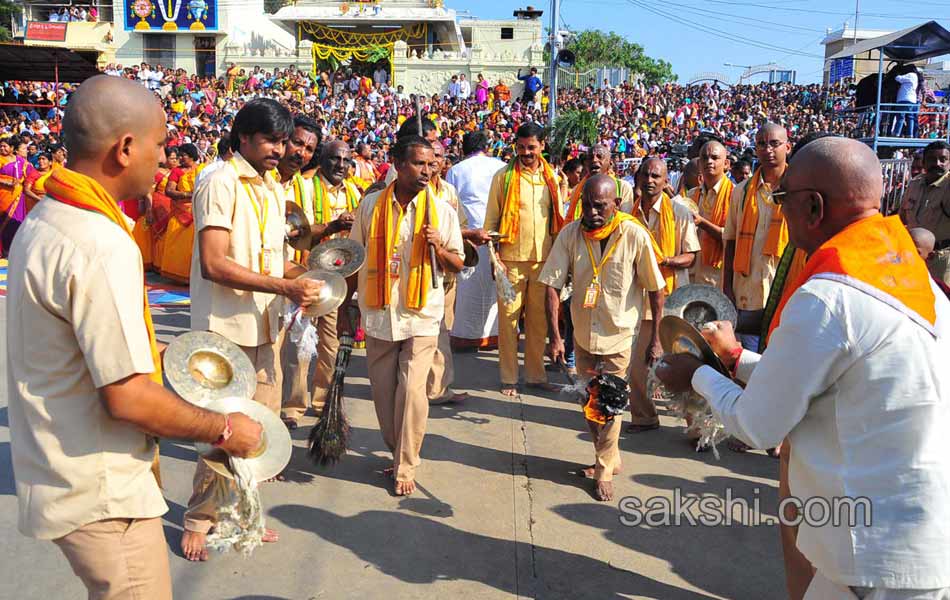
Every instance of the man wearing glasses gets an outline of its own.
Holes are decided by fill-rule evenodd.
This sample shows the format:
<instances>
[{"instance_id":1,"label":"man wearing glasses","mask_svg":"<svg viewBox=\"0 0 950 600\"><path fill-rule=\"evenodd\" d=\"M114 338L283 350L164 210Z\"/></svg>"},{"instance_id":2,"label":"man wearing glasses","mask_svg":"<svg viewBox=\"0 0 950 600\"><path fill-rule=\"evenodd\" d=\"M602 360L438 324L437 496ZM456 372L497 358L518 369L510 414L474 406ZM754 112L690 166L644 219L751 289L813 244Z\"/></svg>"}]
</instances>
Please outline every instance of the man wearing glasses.
<instances>
[{"instance_id":1,"label":"man wearing glasses","mask_svg":"<svg viewBox=\"0 0 950 600\"><path fill-rule=\"evenodd\" d=\"M733 192L723 232L725 255L723 263L723 291L738 308L740 325L749 314L764 309L781 255L788 242L788 230L780 207L773 198L773 189L777 188L787 168L787 156L791 148L785 128L775 123L765 123L756 134L755 150L759 165L751 178L736 186ZM758 344L758 335L740 334L739 338L745 348L756 351Z\"/></svg>"}]
</instances>

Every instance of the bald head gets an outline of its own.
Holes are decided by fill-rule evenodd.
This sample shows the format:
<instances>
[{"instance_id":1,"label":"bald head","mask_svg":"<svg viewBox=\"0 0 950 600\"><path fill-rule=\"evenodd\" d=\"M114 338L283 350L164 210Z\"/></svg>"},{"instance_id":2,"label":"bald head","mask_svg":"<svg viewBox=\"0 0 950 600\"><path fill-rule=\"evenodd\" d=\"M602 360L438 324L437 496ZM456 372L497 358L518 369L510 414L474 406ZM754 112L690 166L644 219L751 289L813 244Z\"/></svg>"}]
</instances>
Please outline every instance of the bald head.
<instances>
[{"instance_id":1,"label":"bald head","mask_svg":"<svg viewBox=\"0 0 950 600\"><path fill-rule=\"evenodd\" d=\"M597 229L611 220L619 205L620 200L617 196L617 183L611 176L604 174L598 174L590 177L585 181L582 192L582 226L588 230Z\"/></svg>"},{"instance_id":2,"label":"bald head","mask_svg":"<svg viewBox=\"0 0 950 600\"><path fill-rule=\"evenodd\" d=\"M611 154L609 149L603 145L599 144L591 147L588 151L586 158L586 167L590 175L599 174L607 174L611 169Z\"/></svg>"},{"instance_id":3,"label":"bald head","mask_svg":"<svg viewBox=\"0 0 950 600\"><path fill-rule=\"evenodd\" d=\"M140 84L122 78L101 75L86 80L70 97L63 121L63 139L69 154L70 168L97 180L114 198L123 200L145 195L150 189L159 164L165 160L164 147L167 135L164 112L157 98Z\"/></svg>"},{"instance_id":4,"label":"bald head","mask_svg":"<svg viewBox=\"0 0 950 600\"><path fill-rule=\"evenodd\" d=\"M786 129L782 126L768 121L758 129L755 138L755 150L756 156L761 164L767 171L771 170L780 175L782 170L786 167L788 154L791 150Z\"/></svg>"},{"instance_id":5,"label":"bald head","mask_svg":"<svg viewBox=\"0 0 950 600\"><path fill-rule=\"evenodd\" d=\"M636 181L637 187L643 197L647 198L651 205L662 193L668 182L668 171L665 160L655 157L651 157L643 160L637 173Z\"/></svg>"},{"instance_id":6,"label":"bald head","mask_svg":"<svg viewBox=\"0 0 950 600\"><path fill-rule=\"evenodd\" d=\"M936 241L933 233L927 229L918 227L910 229L909 233L920 256L923 260L928 260L933 254Z\"/></svg>"},{"instance_id":7,"label":"bald head","mask_svg":"<svg viewBox=\"0 0 950 600\"><path fill-rule=\"evenodd\" d=\"M728 154L724 145L717 141L710 141L705 144L700 151L698 160L702 179L706 186L710 188L716 185L725 173Z\"/></svg>"},{"instance_id":8,"label":"bald head","mask_svg":"<svg viewBox=\"0 0 950 600\"><path fill-rule=\"evenodd\" d=\"M348 144L340 140L334 140L324 144L320 154L319 164L322 175L334 186L339 185L346 177L351 157L351 152Z\"/></svg>"},{"instance_id":9,"label":"bald head","mask_svg":"<svg viewBox=\"0 0 950 600\"><path fill-rule=\"evenodd\" d=\"M783 210L788 222L790 236L796 245L810 252L853 222L878 212L883 190L880 164L875 154L867 145L852 139L833 137L826 137L807 144L795 155L788 168L782 186L786 193Z\"/></svg>"},{"instance_id":10,"label":"bald head","mask_svg":"<svg viewBox=\"0 0 950 600\"><path fill-rule=\"evenodd\" d=\"M700 158L695 158L688 161L684 169L682 177L685 185L685 189L690 189L699 185L701 174Z\"/></svg>"},{"instance_id":11,"label":"bald head","mask_svg":"<svg viewBox=\"0 0 950 600\"><path fill-rule=\"evenodd\" d=\"M70 97L63 121L64 142L72 162L83 159L99 157L130 132L139 133L157 123L164 128L165 117L157 97L143 86L130 80L100 74L87 80Z\"/></svg>"}]
</instances>

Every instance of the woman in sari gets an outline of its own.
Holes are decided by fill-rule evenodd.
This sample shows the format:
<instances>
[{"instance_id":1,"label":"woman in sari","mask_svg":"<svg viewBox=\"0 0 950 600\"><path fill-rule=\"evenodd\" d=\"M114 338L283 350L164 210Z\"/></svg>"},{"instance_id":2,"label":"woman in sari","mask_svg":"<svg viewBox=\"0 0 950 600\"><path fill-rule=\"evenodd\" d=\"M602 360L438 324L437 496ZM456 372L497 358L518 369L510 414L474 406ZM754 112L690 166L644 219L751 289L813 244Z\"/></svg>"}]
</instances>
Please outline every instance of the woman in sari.
<instances>
[{"instance_id":1,"label":"woman in sari","mask_svg":"<svg viewBox=\"0 0 950 600\"><path fill-rule=\"evenodd\" d=\"M160 272L161 268L161 260L164 249L164 235L170 217L171 201L165 193L171 172L179 167L178 153L176 149L168 149L166 153L166 161L159 169L155 176L153 191L143 201L143 210L133 230L133 235L143 257L143 264L145 268Z\"/></svg>"},{"instance_id":2,"label":"woman in sari","mask_svg":"<svg viewBox=\"0 0 950 600\"><path fill-rule=\"evenodd\" d=\"M27 159L28 143L20 140L11 140L10 145L13 149L12 159L0 169L0 216L0 249L5 257L15 234L26 215L26 208L24 200L24 182L34 169Z\"/></svg>"},{"instance_id":3,"label":"woman in sari","mask_svg":"<svg viewBox=\"0 0 950 600\"><path fill-rule=\"evenodd\" d=\"M162 276L185 285L189 282L194 238L194 227L192 209L192 196L197 176L204 166L199 160L198 148L193 144L183 144L179 149L180 166L171 172L164 192L171 200L170 216L164 238L160 270Z\"/></svg>"}]
</instances>

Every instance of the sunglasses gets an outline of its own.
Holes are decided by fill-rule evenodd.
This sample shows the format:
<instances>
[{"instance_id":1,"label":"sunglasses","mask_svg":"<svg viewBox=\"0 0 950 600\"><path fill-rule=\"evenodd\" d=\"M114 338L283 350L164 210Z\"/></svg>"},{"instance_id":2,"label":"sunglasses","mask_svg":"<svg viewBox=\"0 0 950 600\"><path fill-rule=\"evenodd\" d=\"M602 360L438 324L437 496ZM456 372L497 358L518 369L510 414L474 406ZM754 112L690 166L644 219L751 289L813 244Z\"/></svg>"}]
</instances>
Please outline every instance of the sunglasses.
<instances>
[{"instance_id":1,"label":"sunglasses","mask_svg":"<svg viewBox=\"0 0 950 600\"><path fill-rule=\"evenodd\" d=\"M772 201L775 205L782 206L790 195L802 192L814 192L820 195L818 190L811 188L802 188L795 190L777 190L772 192Z\"/></svg>"}]
</instances>

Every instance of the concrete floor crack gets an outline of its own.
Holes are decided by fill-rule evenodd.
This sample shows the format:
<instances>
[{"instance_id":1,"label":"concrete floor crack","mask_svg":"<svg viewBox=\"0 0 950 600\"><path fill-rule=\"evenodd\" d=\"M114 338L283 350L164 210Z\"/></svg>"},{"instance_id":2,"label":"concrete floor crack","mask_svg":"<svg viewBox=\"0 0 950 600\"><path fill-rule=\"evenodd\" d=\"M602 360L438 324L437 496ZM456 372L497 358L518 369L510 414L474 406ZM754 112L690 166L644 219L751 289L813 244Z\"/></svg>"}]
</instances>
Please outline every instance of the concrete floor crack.
<instances>
[{"instance_id":1,"label":"concrete floor crack","mask_svg":"<svg viewBox=\"0 0 950 600\"><path fill-rule=\"evenodd\" d=\"M533 485L528 463L528 455L529 457L526 411L526 406L523 398L519 396L519 412L520 426L522 434L522 447L521 464L525 480L525 488L528 500L528 526L529 538L531 549L531 570L533 579L537 579L537 561L534 531L535 520L534 509Z\"/></svg>"}]
</instances>

